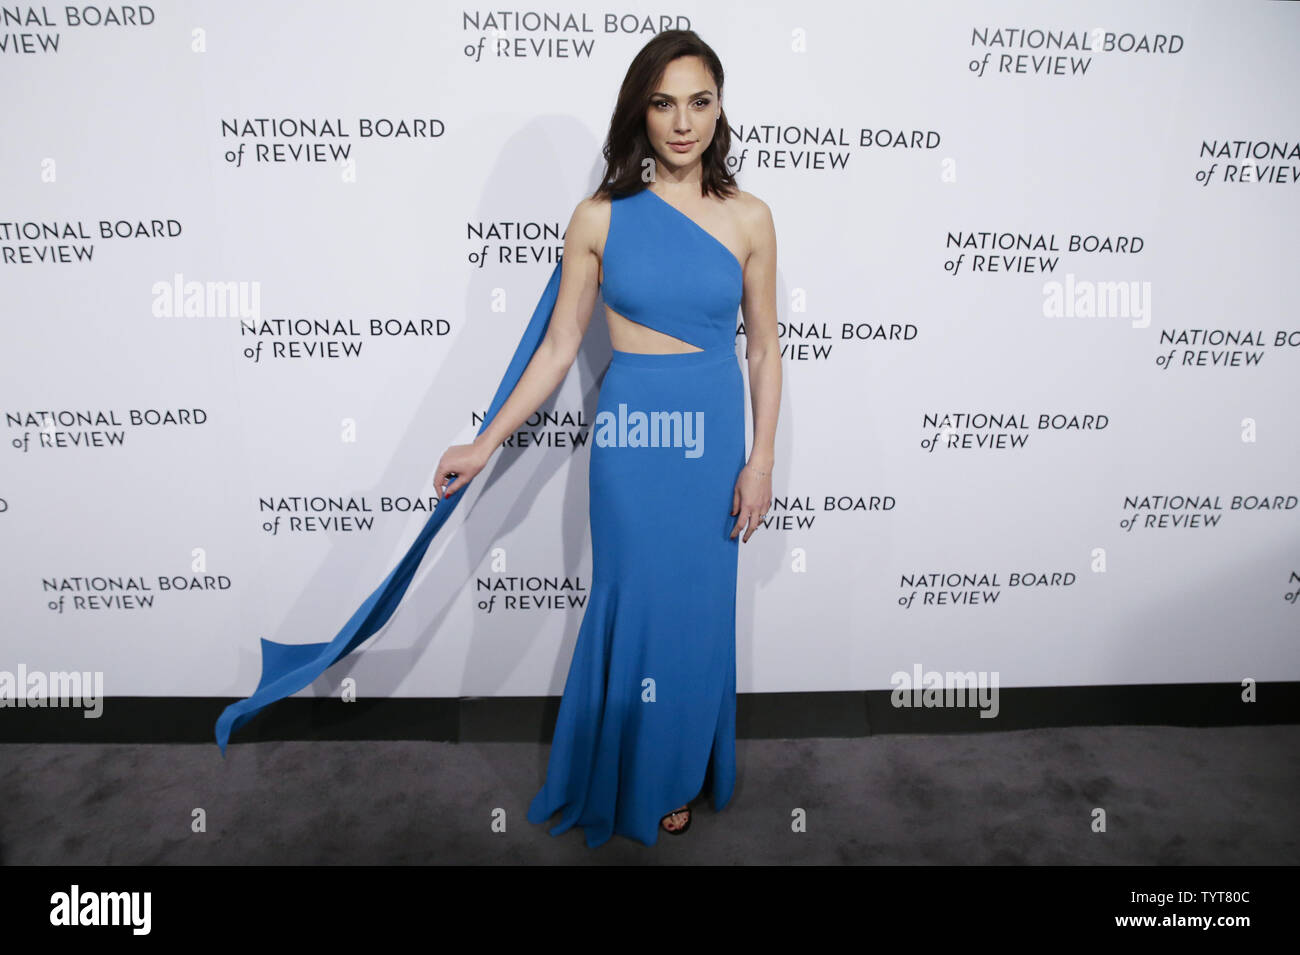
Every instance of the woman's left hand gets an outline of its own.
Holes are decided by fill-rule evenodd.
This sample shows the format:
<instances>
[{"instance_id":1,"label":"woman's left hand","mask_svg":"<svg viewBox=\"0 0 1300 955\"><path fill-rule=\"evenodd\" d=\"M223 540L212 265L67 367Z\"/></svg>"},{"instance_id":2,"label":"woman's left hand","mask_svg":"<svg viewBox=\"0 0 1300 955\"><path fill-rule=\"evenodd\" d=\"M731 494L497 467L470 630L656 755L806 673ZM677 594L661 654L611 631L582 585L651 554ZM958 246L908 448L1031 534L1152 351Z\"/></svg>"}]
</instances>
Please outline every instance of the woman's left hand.
<instances>
[{"instance_id":1,"label":"woman's left hand","mask_svg":"<svg viewBox=\"0 0 1300 955\"><path fill-rule=\"evenodd\" d=\"M739 475L733 496L733 506L730 514L739 515L730 537L735 538L740 529L745 528L745 532L741 540L746 543L752 534L760 525L760 520L766 513L771 501L771 469L769 465L756 466L748 462Z\"/></svg>"}]
</instances>

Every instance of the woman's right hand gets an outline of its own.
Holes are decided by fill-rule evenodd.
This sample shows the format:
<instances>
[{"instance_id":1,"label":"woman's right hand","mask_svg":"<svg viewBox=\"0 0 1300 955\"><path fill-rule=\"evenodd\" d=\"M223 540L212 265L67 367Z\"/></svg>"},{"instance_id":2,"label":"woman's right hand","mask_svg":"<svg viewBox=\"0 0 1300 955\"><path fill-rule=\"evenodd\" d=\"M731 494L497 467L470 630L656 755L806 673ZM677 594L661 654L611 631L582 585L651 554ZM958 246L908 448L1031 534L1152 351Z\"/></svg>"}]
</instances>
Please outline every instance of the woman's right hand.
<instances>
[{"instance_id":1,"label":"woman's right hand","mask_svg":"<svg viewBox=\"0 0 1300 955\"><path fill-rule=\"evenodd\" d=\"M444 452L437 466L435 478L435 489L439 495L440 499L444 499L465 485L485 467L490 456L490 452L486 452L479 445L472 444L452 445ZM444 493L441 488L448 481L452 481Z\"/></svg>"}]
</instances>

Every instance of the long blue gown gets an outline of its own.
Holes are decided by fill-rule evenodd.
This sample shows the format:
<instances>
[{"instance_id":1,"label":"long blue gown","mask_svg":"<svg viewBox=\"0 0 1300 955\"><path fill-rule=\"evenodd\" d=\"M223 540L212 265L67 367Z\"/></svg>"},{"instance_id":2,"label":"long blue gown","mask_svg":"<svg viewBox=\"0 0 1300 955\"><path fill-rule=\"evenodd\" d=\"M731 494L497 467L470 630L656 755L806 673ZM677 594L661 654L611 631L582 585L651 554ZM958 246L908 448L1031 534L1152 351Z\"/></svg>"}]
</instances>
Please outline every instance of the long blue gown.
<instances>
[{"instance_id":1,"label":"long blue gown","mask_svg":"<svg viewBox=\"0 0 1300 955\"><path fill-rule=\"evenodd\" d=\"M662 817L698 795L711 764L714 809L722 810L732 796L735 776L735 612L738 540L731 538L733 492L745 458L743 383L735 352L736 317L743 286L743 267L727 247L683 213L647 189L613 202L604 255L603 300L615 313L696 346L701 351L667 354L614 353L601 387L591 445L589 499L593 567L590 599L581 625L558 714L545 784L529 806L529 821L542 822L561 810L554 836L580 824L593 848L618 833L653 846ZM679 413L683 439L676 447L654 423L653 412ZM659 447L637 445L635 412L646 415L645 445L660 437ZM602 418L626 440L602 440Z\"/></svg>"},{"instance_id":2,"label":"long blue gown","mask_svg":"<svg viewBox=\"0 0 1300 955\"><path fill-rule=\"evenodd\" d=\"M601 386L590 447L589 506L593 567L590 592L562 696L544 784L529 806L528 820L541 824L560 811L552 836L581 825L588 846L599 846L616 833L654 846L662 817L699 794L711 769L713 807L718 812L730 801L735 781L735 615L738 539L731 539L733 491L744 461L744 386L735 351L736 320L743 289L743 266L728 248L699 224L648 189L613 200L603 262L602 298L617 314L695 346L698 352L643 354L615 350ZM262 639L263 675L253 695L226 708L216 723L217 741L223 753L230 734L267 705L302 688L383 626L400 602L432 538L465 494L465 488L440 503L407 553L330 644L288 645ZM543 337L558 293L563 264L556 265L479 430L484 431L506 401Z\"/></svg>"}]
</instances>

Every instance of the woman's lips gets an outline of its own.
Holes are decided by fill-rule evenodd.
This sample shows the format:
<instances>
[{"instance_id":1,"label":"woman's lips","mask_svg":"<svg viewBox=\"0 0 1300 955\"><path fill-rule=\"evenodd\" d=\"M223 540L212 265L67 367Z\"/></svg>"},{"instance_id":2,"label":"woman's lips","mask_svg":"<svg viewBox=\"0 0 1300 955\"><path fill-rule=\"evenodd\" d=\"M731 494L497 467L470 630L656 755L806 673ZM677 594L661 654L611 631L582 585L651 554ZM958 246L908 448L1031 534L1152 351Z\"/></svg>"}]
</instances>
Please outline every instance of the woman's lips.
<instances>
[{"instance_id":1,"label":"woman's lips","mask_svg":"<svg viewBox=\"0 0 1300 955\"><path fill-rule=\"evenodd\" d=\"M671 148L678 152L685 152L690 150L695 144L694 142L681 143L671 142L669 144Z\"/></svg>"}]
</instances>

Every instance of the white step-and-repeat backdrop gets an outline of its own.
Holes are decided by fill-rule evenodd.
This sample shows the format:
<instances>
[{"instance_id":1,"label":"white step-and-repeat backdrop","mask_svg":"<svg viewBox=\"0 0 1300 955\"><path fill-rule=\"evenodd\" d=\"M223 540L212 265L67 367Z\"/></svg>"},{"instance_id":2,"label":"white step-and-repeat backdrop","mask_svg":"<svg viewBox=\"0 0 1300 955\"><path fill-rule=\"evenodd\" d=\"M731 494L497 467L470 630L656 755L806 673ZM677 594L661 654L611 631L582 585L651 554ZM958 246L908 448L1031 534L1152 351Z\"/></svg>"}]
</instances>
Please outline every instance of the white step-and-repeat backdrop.
<instances>
[{"instance_id":1,"label":"white step-and-repeat backdrop","mask_svg":"<svg viewBox=\"0 0 1300 955\"><path fill-rule=\"evenodd\" d=\"M997 671L1002 686L1298 679L1300 535L1300 318L1293 304L1300 230L1300 4L1199 2L849 4L820 2L477 8L441 3L170 3L0 9L3 337L0 392L6 442L0 493L4 671L103 671L105 695L247 696L259 679L259 637L293 644L329 641L405 550L434 505L433 468L446 445L471 439L556 260L571 210L600 180L600 150L618 86L634 54L659 28L694 28L723 58L737 180L771 207L777 227L784 377L772 506L767 526L742 546L738 617L739 691L883 689L897 671ZM330 693L345 674L368 696L552 695L561 691L591 577L586 478L592 418L610 343L599 315L566 382L473 484L388 627L304 694Z\"/></svg>"}]
</instances>

